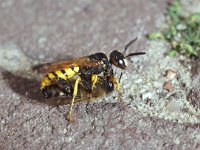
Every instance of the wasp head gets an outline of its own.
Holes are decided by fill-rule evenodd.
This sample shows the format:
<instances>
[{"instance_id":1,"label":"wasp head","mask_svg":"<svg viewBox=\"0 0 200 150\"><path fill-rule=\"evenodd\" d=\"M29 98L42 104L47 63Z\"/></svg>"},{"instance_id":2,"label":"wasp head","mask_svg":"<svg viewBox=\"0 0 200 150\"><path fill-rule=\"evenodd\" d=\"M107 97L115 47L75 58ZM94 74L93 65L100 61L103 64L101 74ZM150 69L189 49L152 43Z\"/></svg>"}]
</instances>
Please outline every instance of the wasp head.
<instances>
[{"instance_id":1,"label":"wasp head","mask_svg":"<svg viewBox=\"0 0 200 150\"><path fill-rule=\"evenodd\" d=\"M117 67L122 69L126 69L128 64L127 63L126 57L124 57L123 53L122 53L117 50L115 50L111 52L110 56L110 60L111 64L112 64Z\"/></svg>"},{"instance_id":2,"label":"wasp head","mask_svg":"<svg viewBox=\"0 0 200 150\"><path fill-rule=\"evenodd\" d=\"M135 39L129 42L125 47L125 49L123 53L122 53L117 50L112 51L110 54L110 63L119 68L123 69L127 69L127 65L128 65L127 61L127 57L134 56L134 55L138 55L147 54L144 52L139 52L131 53L126 56L124 55L126 51L137 39L136 37Z\"/></svg>"}]
</instances>

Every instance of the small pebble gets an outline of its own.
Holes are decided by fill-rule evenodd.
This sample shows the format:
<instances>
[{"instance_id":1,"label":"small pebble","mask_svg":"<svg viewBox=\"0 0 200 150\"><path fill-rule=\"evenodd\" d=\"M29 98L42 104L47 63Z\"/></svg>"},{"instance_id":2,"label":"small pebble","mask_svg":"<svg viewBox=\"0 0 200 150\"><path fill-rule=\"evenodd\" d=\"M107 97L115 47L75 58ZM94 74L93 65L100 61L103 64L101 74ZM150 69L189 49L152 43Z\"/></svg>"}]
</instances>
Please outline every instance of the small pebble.
<instances>
[{"instance_id":1,"label":"small pebble","mask_svg":"<svg viewBox=\"0 0 200 150\"><path fill-rule=\"evenodd\" d=\"M168 82L164 83L164 84L163 88L168 91L171 92L173 90L173 86L171 82Z\"/></svg>"},{"instance_id":2,"label":"small pebble","mask_svg":"<svg viewBox=\"0 0 200 150\"><path fill-rule=\"evenodd\" d=\"M168 69L166 72L166 77L171 80L175 78L176 74L176 71L171 69Z\"/></svg>"}]
</instances>

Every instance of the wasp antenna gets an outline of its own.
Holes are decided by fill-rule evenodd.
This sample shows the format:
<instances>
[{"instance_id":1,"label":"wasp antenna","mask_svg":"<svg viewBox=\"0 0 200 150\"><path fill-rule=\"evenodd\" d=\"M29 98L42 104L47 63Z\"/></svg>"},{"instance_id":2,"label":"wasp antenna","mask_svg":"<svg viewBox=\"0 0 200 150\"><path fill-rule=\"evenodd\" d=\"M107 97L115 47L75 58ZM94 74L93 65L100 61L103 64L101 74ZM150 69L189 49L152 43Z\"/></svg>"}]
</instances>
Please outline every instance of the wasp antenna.
<instances>
[{"instance_id":1,"label":"wasp antenna","mask_svg":"<svg viewBox=\"0 0 200 150\"><path fill-rule=\"evenodd\" d=\"M119 84L122 77L123 73L121 72L119 79Z\"/></svg>"},{"instance_id":2,"label":"wasp antenna","mask_svg":"<svg viewBox=\"0 0 200 150\"><path fill-rule=\"evenodd\" d=\"M123 54L124 54L129 47L137 40L137 36L136 38L130 41L125 47Z\"/></svg>"},{"instance_id":3,"label":"wasp antenna","mask_svg":"<svg viewBox=\"0 0 200 150\"><path fill-rule=\"evenodd\" d=\"M131 53L126 56L127 57L138 55L142 55L147 53L145 52L134 52L136 53Z\"/></svg>"}]
</instances>

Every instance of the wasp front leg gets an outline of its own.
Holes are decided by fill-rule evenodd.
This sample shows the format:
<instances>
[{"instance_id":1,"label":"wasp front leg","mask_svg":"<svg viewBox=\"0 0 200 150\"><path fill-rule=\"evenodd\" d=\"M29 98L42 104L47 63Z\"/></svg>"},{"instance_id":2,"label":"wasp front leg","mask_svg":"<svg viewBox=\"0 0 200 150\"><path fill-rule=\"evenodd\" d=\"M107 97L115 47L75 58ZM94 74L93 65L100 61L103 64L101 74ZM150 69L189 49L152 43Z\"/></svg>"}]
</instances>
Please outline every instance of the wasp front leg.
<instances>
[{"instance_id":1,"label":"wasp front leg","mask_svg":"<svg viewBox=\"0 0 200 150\"><path fill-rule=\"evenodd\" d=\"M102 84L104 85L104 89L105 88L107 93L112 92L114 89L114 83L112 81L102 78Z\"/></svg>"},{"instance_id":2,"label":"wasp front leg","mask_svg":"<svg viewBox=\"0 0 200 150\"><path fill-rule=\"evenodd\" d=\"M121 97L120 86L119 80L117 78L111 77L110 77L109 81L113 83L114 85L115 83L116 90L118 93L118 99L119 103L123 103L123 101Z\"/></svg>"},{"instance_id":3,"label":"wasp front leg","mask_svg":"<svg viewBox=\"0 0 200 150\"><path fill-rule=\"evenodd\" d=\"M110 76L109 81L115 84L116 90L119 94L120 92L120 85L117 78L111 77Z\"/></svg>"}]
</instances>

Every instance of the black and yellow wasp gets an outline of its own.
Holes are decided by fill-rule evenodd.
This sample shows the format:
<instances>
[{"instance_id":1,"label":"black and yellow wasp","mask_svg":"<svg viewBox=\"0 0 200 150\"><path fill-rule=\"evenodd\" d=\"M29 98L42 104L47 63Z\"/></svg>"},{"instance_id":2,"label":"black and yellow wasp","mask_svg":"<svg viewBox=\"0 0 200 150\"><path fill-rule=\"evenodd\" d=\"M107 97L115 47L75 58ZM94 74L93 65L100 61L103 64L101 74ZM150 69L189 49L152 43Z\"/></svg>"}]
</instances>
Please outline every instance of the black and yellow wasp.
<instances>
[{"instance_id":1,"label":"black and yellow wasp","mask_svg":"<svg viewBox=\"0 0 200 150\"><path fill-rule=\"evenodd\" d=\"M112 65L121 69L127 69L127 58L131 56L140 55L145 54L145 52L141 52L131 53L125 56L125 53L130 46L135 42L137 38L128 43L125 47L123 54L117 50L113 50L110 54L110 58L104 53L100 52L91 55L70 60L57 62L56 63L48 64L42 66L42 70L46 72L46 75L42 78L41 83L41 91L45 97L53 97L61 95L66 97L67 99L71 99L70 104L71 102L69 113L69 120L72 121L72 108L80 88L84 89L90 95L94 92L94 88L98 88L99 82L103 86L106 92L112 91L115 87L119 95L120 93L120 87L119 80L115 77ZM60 90L55 91L49 87L56 85Z\"/></svg>"}]
</instances>

